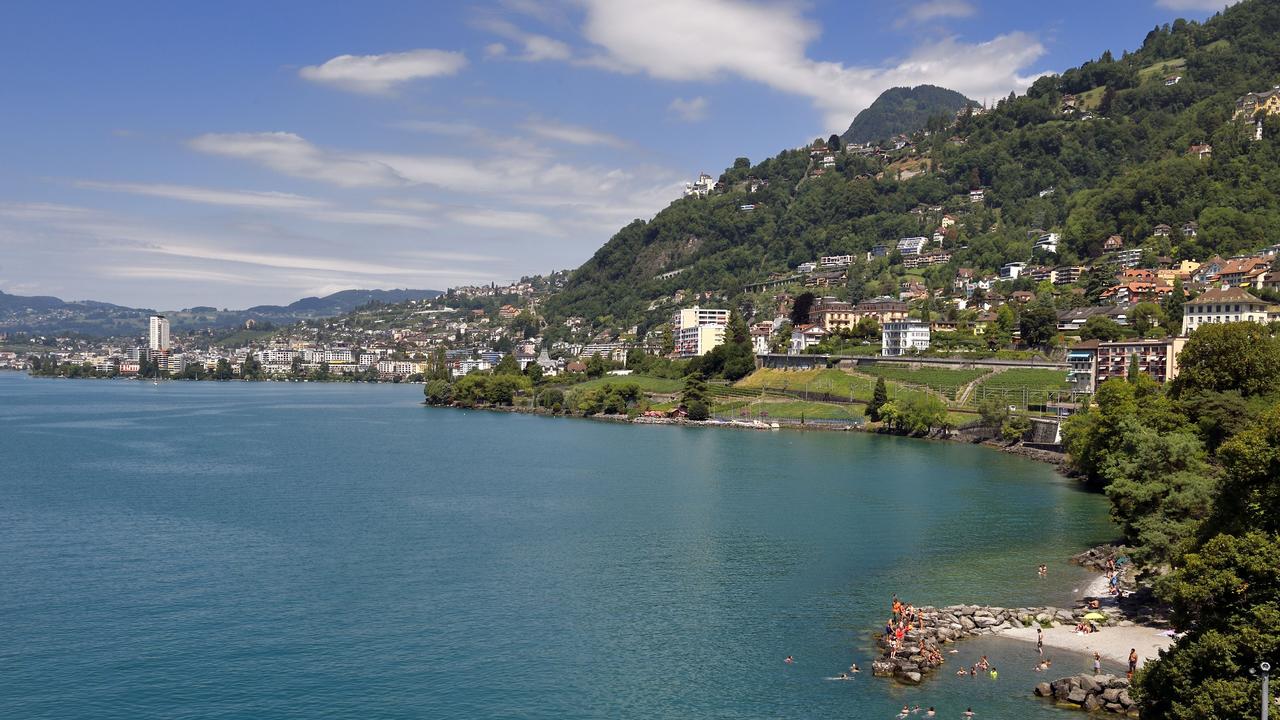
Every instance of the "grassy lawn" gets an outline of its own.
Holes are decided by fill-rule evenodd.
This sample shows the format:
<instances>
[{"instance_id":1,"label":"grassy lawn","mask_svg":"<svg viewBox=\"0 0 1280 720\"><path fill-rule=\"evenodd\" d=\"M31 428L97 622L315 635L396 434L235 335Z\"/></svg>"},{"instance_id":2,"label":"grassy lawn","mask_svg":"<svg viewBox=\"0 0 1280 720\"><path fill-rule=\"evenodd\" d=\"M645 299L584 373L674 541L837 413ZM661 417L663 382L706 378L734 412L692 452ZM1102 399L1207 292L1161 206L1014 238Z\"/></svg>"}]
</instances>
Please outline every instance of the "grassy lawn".
<instances>
[{"instance_id":1,"label":"grassy lawn","mask_svg":"<svg viewBox=\"0 0 1280 720\"><path fill-rule=\"evenodd\" d=\"M792 371L762 368L738 382L735 387L762 390L784 390L792 392L804 392L823 393L864 402L870 400L874 387L874 380L832 369Z\"/></svg>"},{"instance_id":2,"label":"grassy lawn","mask_svg":"<svg viewBox=\"0 0 1280 720\"><path fill-rule=\"evenodd\" d=\"M1066 380L1066 372L1061 370L1016 368L993 374L982 381L969 400L975 405L981 398L993 395L1007 398L1010 404L1022 404L1024 400L1030 404L1041 403L1054 397L1055 392L1070 390Z\"/></svg>"},{"instance_id":3,"label":"grassy lawn","mask_svg":"<svg viewBox=\"0 0 1280 720\"><path fill-rule=\"evenodd\" d=\"M899 382L904 384L922 386L939 392L951 399L955 399L962 388L966 385L989 373L988 369L959 369L936 367L923 367L916 369L903 365L877 365L858 366L857 372Z\"/></svg>"},{"instance_id":4,"label":"grassy lawn","mask_svg":"<svg viewBox=\"0 0 1280 720\"><path fill-rule=\"evenodd\" d=\"M856 421L863 417L858 409L846 405L801 401L774 401L764 400L729 407L717 405L714 410L721 418L735 418L741 416L741 412L745 410L748 418L760 418L762 412L768 414L763 418L792 419L823 419Z\"/></svg>"},{"instance_id":5,"label":"grassy lawn","mask_svg":"<svg viewBox=\"0 0 1280 720\"><path fill-rule=\"evenodd\" d=\"M1100 86L1077 95L1078 104L1079 110L1095 110L1100 104L1102 97L1106 90L1106 86Z\"/></svg>"},{"instance_id":6,"label":"grassy lawn","mask_svg":"<svg viewBox=\"0 0 1280 720\"><path fill-rule=\"evenodd\" d=\"M1144 81L1154 79L1163 80L1166 75L1173 74L1177 71L1184 68L1187 61L1183 57L1154 64L1138 71L1139 78Z\"/></svg>"},{"instance_id":7,"label":"grassy lawn","mask_svg":"<svg viewBox=\"0 0 1280 720\"><path fill-rule=\"evenodd\" d=\"M605 376L571 386L575 390L587 390L610 386L621 386L629 384L638 385L645 392L668 394L679 392L683 386L683 381L678 379L657 378L637 375L623 376L609 376Z\"/></svg>"}]
</instances>

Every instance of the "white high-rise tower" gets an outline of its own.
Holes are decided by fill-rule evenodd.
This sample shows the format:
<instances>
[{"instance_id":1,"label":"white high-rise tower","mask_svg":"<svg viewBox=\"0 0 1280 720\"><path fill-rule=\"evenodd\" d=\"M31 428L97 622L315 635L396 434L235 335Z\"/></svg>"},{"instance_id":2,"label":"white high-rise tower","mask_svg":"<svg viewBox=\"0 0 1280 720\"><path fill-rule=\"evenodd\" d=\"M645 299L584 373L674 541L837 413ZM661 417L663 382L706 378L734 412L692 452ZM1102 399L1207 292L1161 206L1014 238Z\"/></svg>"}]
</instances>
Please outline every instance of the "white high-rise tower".
<instances>
[{"instance_id":1,"label":"white high-rise tower","mask_svg":"<svg viewBox=\"0 0 1280 720\"><path fill-rule=\"evenodd\" d=\"M170 348L170 327L169 322L165 316L161 315L154 315L150 317L149 332L149 349L152 351L168 351Z\"/></svg>"}]
</instances>

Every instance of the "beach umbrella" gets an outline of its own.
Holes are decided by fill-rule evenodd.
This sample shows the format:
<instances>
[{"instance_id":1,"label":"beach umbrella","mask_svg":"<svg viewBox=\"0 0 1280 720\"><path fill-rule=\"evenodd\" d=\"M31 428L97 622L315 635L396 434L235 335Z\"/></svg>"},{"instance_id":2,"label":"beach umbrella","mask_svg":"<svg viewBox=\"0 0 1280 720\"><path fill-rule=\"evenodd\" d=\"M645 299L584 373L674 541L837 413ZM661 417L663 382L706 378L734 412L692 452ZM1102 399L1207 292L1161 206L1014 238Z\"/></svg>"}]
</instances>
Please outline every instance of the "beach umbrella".
<instances>
[{"instance_id":1,"label":"beach umbrella","mask_svg":"<svg viewBox=\"0 0 1280 720\"><path fill-rule=\"evenodd\" d=\"M1084 616L1084 619L1089 620L1106 620L1106 616L1098 612L1090 612Z\"/></svg>"}]
</instances>

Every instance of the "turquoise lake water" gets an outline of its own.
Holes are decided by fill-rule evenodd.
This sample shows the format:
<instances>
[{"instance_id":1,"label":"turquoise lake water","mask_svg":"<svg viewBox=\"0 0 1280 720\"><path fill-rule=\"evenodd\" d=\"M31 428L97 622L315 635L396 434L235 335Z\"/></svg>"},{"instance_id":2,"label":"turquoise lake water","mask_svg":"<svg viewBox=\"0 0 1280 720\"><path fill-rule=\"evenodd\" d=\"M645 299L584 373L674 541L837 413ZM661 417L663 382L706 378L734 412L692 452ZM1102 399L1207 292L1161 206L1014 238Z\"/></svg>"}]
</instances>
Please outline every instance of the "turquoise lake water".
<instances>
[{"instance_id":1,"label":"turquoise lake water","mask_svg":"<svg viewBox=\"0 0 1280 720\"><path fill-rule=\"evenodd\" d=\"M983 603L1014 605L1065 602L1086 577L1064 560L1070 552L1113 537L1103 497L1081 492L1046 466L978 447L844 433L761 432L644 426L424 408L420 386L43 380L0 374L0 718L892 718L904 703L936 706L944 719L972 706L980 718L1071 718L1030 698L1034 648L1003 639L963 642L938 677L909 690L865 674L850 682L826 682L855 660L869 671L872 630L884 624L892 592L918 604ZM999 681L955 678L953 668L988 653L1001 670ZM1089 661L1063 656L1055 666L1065 676ZM1049 579L1037 578L1039 562L1050 563Z\"/></svg>"}]
</instances>

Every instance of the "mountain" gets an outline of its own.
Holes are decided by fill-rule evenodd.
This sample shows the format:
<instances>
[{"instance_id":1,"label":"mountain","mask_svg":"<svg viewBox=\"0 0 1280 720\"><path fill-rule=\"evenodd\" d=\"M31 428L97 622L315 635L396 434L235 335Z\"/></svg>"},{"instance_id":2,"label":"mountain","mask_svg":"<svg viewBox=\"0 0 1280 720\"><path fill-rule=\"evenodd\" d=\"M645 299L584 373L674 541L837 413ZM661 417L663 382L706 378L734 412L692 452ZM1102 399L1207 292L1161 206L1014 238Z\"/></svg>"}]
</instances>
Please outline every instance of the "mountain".
<instances>
[{"instance_id":1,"label":"mountain","mask_svg":"<svg viewBox=\"0 0 1280 720\"><path fill-rule=\"evenodd\" d=\"M1262 139L1254 141L1255 124L1236 117L1237 98L1280 84L1280 1L1243 0L1203 23L1180 20L1150 30L1138 49L1115 56L1110 52L1059 75L1041 77L1022 95L1005 98L989 110L962 114L946 132L914 135L914 145L882 154L792 149L754 165L744 157L720 175L721 187L708 196L677 199L650 220L628 223L567 279L564 289L544 304L552 333L567 334L562 319L577 315L598 328L645 330L669 320L672 309L694 303L758 308L768 318L776 311L772 296L799 283L766 292L745 292L746 285L793 273L799 264L836 254L855 257L847 282L817 290L851 300L897 291L908 279L948 294L959 267L987 274L1012 261L1081 266L1098 260L1109 235L1121 235L1126 246L1177 259L1203 259L1259 250L1280 238L1280 115L1262 118ZM863 260L875 245L893 245L899 238L933 234L945 212L958 221L943 239L950 261L920 269L906 269L895 256ZM1033 254L1034 230L1060 232L1057 255ZM1179 229L1194 220L1199 231L1156 237L1152 229L1161 223ZM984 189L984 202L970 203L970 190ZM835 155L832 168L815 167L826 155ZM1212 145L1211 154L1189 152L1201 144ZM1033 284L1027 277L1015 289Z\"/></svg>"},{"instance_id":2,"label":"mountain","mask_svg":"<svg viewBox=\"0 0 1280 720\"><path fill-rule=\"evenodd\" d=\"M392 290L345 290L322 297L307 297L285 306L262 305L249 308L243 312L265 314L308 314L312 316L337 316L373 302L377 302L389 304L434 298L442 294L440 291L430 290L394 289Z\"/></svg>"},{"instance_id":3,"label":"mountain","mask_svg":"<svg viewBox=\"0 0 1280 720\"><path fill-rule=\"evenodd\" d=\"M100 337L136 335L146 331L148 317L156 312L152 309L127 307L94 301L66 301L50 296L20 296L0 292L0 332L19 332L49 334L78 334ZM393 303L438 297L441 291L408 289L378 290L343 290L323 297L307 297L285 306L263 305L241 310L219 310L211 305L164 312L174 330L237 327L251 319L258 323L290 324L300 320L337 316L373 302Z\"/></svg>"},{"instance_id":4,"label":"mountain","mask_svg":"<svg viewBox=\"0 0 1280 720\"><path fill-rule=\"evenodd\" d=\"M840 136L844 142L861 143L877 142L901 134L911 134L925 129L929 120L944 117L949 119L965 107L977 107L976 103L957 92L944 88L931 85L920 85L913 88L895 87L885 91L867 108L858 113L848 129Z\"/></svg>"}]
</instances>

